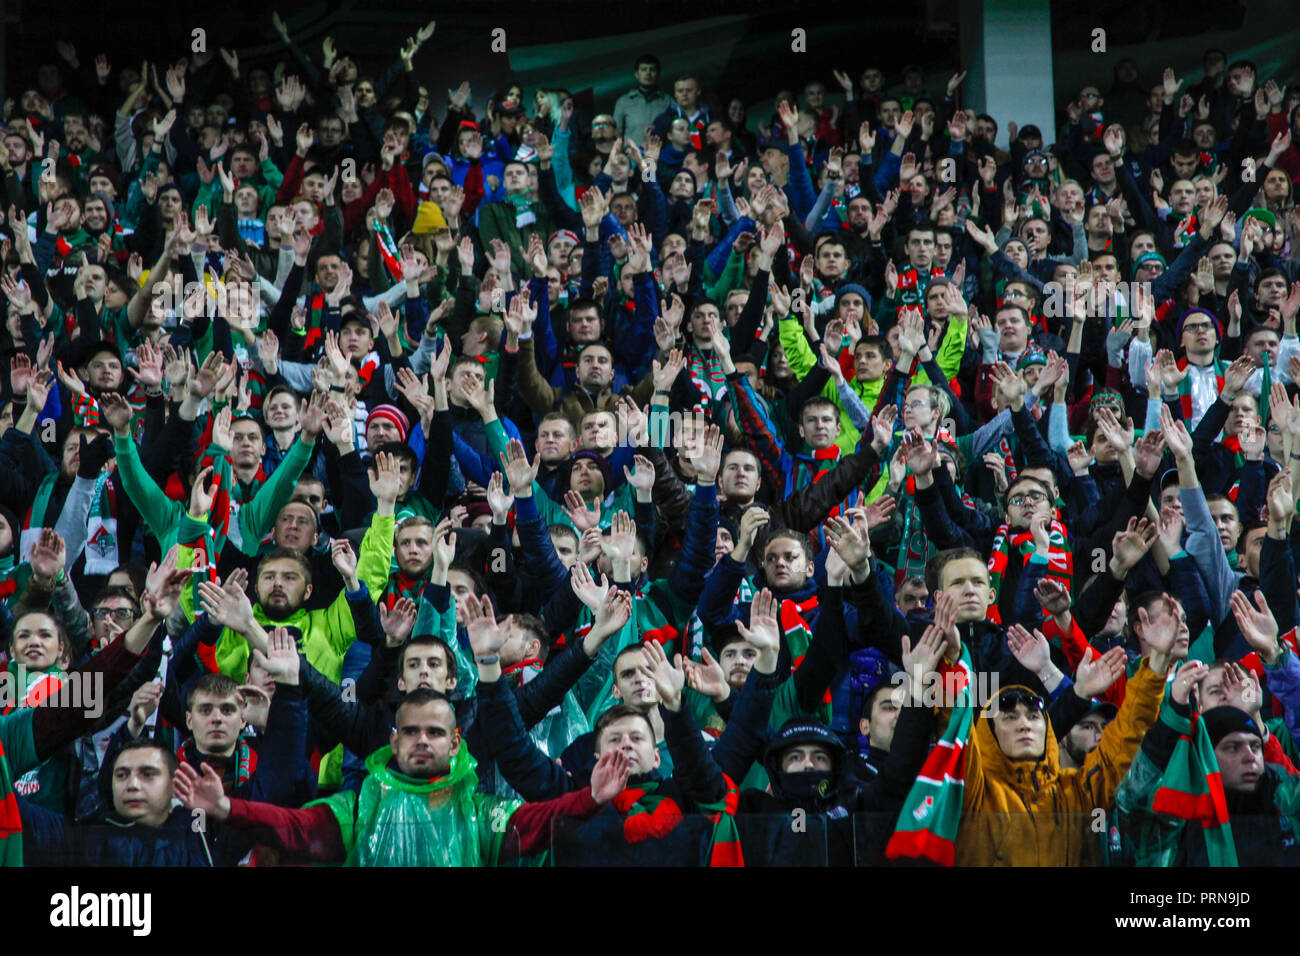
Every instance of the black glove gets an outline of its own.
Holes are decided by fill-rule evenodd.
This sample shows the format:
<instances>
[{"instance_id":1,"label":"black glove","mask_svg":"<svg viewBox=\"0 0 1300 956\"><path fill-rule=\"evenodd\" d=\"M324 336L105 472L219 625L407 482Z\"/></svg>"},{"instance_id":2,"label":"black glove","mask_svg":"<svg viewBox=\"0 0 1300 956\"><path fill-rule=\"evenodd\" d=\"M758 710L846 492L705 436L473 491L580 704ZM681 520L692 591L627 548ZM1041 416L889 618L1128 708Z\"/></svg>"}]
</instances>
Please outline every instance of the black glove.
<instances>
[{"instance_id":1,"label":"black glove","mask_svg":"<svg viewBox=\"0 0 1300 956\"><path fill-rule=\"evenodd\" d=\"M85 434L79 437L80 447L78 473L79 478L97 479L107 461L115 457L112 437L107 434L103 434L91 441L87 441Z\"/></svg>"}]
</instances>

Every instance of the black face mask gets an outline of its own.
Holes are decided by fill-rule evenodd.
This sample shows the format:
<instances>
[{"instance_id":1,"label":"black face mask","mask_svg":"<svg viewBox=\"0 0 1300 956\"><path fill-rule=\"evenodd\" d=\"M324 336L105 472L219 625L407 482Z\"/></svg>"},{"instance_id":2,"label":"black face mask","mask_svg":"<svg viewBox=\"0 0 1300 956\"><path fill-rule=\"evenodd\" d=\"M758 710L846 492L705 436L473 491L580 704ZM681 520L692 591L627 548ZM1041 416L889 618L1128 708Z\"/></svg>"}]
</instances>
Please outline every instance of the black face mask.
<instances>
[{"instance_id":1,"label":"black face mask","mask_svg":"<svg viewBox=\"0 0 1300 956\"><path fill-rule=\"evenodd\" d=\"M835 771L815 770L797 772L781 773L778 779L773 779L773 789L779 796L789 799L807 800L817 803L827 802L833 798L837 790Z\"/></svg>"}]
</instances>

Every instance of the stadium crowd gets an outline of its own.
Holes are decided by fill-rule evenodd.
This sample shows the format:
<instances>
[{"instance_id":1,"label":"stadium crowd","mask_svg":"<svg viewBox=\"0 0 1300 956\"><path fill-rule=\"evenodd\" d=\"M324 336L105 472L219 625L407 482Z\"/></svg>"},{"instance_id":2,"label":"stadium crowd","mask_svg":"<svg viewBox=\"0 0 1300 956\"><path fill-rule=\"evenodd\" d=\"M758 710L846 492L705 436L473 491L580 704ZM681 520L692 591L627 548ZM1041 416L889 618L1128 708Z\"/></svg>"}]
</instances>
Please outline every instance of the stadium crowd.
<instances>
[{"instance_id":1,"label":"stadium crowd","mask_svg":"<svg viewBox=\"0 0 1300 956\"><path fill-rule=\"evenodd\" d=\"M1300 88L1211 49L1195 85L1124 62L1068 96L1055 134L960 108L964 72L931 90L917 67L893 84L874 66L777 92L772 116L641 55L611 111L586 116L566 89L480 91L439 72L433 22L401 41L390 64L368 73L340 41L305 50L275 15L282 54L250 63L229 49L138 66L66 41L4 107L0 458L0 615L7 666L0 709L0 860L7 865L478 865L648 862L675 865L1286 865L1300 862L1300 690L1295 519L1300 461L1300 213Z\"/></svg>"}]
</instances>

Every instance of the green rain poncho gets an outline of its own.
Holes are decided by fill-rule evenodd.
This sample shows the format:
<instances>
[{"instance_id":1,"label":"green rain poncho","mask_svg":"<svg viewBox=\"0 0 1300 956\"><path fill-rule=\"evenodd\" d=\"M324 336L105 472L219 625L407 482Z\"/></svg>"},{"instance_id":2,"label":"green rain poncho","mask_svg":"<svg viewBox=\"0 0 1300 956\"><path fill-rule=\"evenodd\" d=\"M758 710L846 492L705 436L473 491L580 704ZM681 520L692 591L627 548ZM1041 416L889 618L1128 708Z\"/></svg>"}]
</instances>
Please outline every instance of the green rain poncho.
<instances>
[{"instance_id":1,"label":"green rain poncho","mask_svg":"<svg viewBox=\"0 0 1300 956\"><path fill-rule=\"evenodd\" d=\"M309 805L323 804L329 807L338 822L349 866L430 867L472 867L496 865L509 820L521 802L476 792L478 784L475 759L462 743L447 775L432 781L411 778L389 767L393 755L390 746L379 749L366 760L368 774L359 793L343 791Z\"/></svg>"}]
</instances>

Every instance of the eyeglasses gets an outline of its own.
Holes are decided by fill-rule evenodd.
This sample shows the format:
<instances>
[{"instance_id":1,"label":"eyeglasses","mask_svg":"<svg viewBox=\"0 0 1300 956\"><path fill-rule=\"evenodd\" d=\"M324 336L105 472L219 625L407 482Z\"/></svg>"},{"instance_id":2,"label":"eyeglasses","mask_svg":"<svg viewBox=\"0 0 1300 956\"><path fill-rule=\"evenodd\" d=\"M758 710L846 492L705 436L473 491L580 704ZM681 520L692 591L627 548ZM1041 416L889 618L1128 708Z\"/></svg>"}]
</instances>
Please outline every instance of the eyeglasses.
<instances>
[{"instance_id":1,"label":"eyeglasses","mask_svg":"<svg viewBox=\"0 0 1300 956\"><path fill-rule=\"evenodd\" d=\"M1023 299L1027 299L1028 295L1022 291L1013 290L1004 293L1003 300Z\"/></svg>"},{"instance_id":2,"label":"eyeglasses","mask_svg":"<svg viewBox=\"0 0 1300 956\"><path fill-rule=\"evenodd\" d=\"M1184 332L1191 332L1196 333L1212 329L1214 327L1209 323L1186 323L1183 328Z\"/></svg>"},{"instance_id":3,"label":"eyeglasses","mask_svg":"<svg viewBox=\"0 0 1300 956\"><path fill-rule=\"evenodd\" d=\"M110 617L119 622L130 622L134 620L136 616L136 610L129 608L106 608L102 607L91 610L91 616L96 620L104 620Z\"/></svg>"},{"instance_id":4,"label":"eyeglasses","mask_svg":"<svg viewBox=\"0 0 1300 956\"><path fill-rule=\"evenodd\" d=\"M1045 710L1045 702L1042 697L1025 690L1009 690L1000 694L997 699L996 708L998 712L1014 713L1017 706L1024 705L1030 712Z\"/></svg>"},{"instance_id":5,"label":"eyeglasses","mask_svg":"<svg viewBox=\"0 0 1300 956\"><path fill-rule=\"evenodd\" d=\"M928 401L916 400L911 402L907 402L904 407L908 410L928 409L930 407Z\"/></svg>"},{"instance_id":6,"label":"eyeglasses","mask_svg":"<svg viewBox=\"0 0 1300 956\"><path fill-rule=\"evenodd\" d=\"M1044 503L1048 500L1046 495L1040 492L1029 492L1012 496L1008 500L1008 504L1019 507L1029 504L1037 504Z\"/></svg>"}]
</instances>

